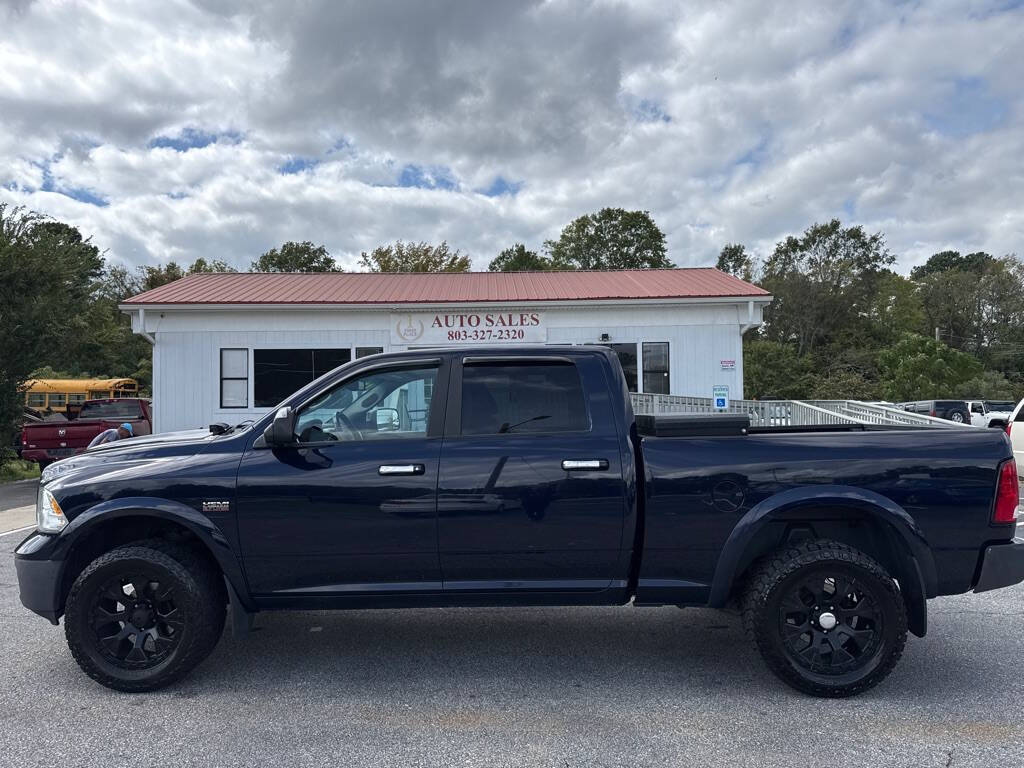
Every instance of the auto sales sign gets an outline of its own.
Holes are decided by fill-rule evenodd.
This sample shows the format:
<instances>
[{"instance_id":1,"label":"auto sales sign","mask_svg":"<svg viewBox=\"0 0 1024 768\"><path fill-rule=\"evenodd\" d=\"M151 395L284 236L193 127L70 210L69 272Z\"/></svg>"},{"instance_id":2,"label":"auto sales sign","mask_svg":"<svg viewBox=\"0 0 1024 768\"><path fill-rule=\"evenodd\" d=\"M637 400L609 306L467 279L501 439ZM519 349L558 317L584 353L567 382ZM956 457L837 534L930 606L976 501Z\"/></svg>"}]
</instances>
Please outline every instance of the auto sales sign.
<instances>
[{"instance_id":1,"label":"auto sales sign","mask_svg":"<svg viewBox=\"0 0 1024 768\"><path fill-rule=\"evenodd\" d=\"M430 346L444 346L454 344L493 344L544 343L547 339L547 330L543 313L530 310L499 310L475 311L471 310L454 312L429 312L395 313L391 315L390 330L391 342L395 345Z\"/></svg>"}]
</instances>

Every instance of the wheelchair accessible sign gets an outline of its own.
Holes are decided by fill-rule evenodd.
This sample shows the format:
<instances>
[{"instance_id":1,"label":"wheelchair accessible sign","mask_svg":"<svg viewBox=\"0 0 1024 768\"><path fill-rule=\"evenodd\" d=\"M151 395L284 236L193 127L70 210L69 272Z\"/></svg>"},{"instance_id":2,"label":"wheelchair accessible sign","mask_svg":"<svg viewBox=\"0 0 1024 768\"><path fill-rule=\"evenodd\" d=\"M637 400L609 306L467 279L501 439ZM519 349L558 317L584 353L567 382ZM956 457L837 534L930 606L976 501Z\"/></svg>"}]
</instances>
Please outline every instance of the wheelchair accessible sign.
<instances>
[{"instance_id":1,"label":"wheelchair accessible sign","mask_svg":"<svg viewBox=\"0 0 1024 768\"><path fill-rule=\"evenodd\" d=\"M729 387L726 385L715 385L713 388L713 393L712 397L715 410L723 410L729 408Z\"/></svg>"}]
</instances>

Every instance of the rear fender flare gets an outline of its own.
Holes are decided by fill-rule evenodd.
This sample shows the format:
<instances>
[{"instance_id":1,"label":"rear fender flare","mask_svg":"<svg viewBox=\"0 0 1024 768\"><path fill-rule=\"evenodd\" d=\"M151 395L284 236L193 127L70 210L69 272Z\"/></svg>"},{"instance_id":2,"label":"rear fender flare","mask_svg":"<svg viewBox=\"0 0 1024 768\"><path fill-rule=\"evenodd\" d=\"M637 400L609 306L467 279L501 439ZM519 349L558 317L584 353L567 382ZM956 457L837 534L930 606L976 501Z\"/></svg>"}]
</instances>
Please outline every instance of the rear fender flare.
<instances>
[{"instance_id":1,"label":"rear fender flare","mask_svg":"<svg viewBox=\"0 0 1024 768\"><path fill-rule=\"evenodd\" d=\"M239 563L227 538L216 524L195 509L176 501L146 497L125 497L102 502L76 516L59 536L51 558L65 561L77 542L96 528L118 518L147 517L163 520L180 525L196 536L214 559L246 608L251 608L247 583Z\"/></svg>"},{"instance_id":2,"label":"rear fender flare","mask_svg":"<svg viewBox=\"0 0 1024 768\"><path fill-rule=\"evenodd\" d=\"M893 530L904 547L907 560L897 577L913 583L901 585L908 603L920 604L923 611L924 599L936 593L936 574L934 562L928 543L919 526L907 512L890 499L870 490L839 485L796 488L781 492L758 503L743 516L731 533L724 546L716 567L708 603L713 607L723 607L728 600L735 582L747 564L743 560L748 545L757 533L784 514L789 515L802 507L812 508L820 506L845 507L888 525ZM919 612L918 606L907 605L912 614ZM912 617L912 623L918 623L922 633L924 619L914 622Z\"/></svg>"}]
</instances>

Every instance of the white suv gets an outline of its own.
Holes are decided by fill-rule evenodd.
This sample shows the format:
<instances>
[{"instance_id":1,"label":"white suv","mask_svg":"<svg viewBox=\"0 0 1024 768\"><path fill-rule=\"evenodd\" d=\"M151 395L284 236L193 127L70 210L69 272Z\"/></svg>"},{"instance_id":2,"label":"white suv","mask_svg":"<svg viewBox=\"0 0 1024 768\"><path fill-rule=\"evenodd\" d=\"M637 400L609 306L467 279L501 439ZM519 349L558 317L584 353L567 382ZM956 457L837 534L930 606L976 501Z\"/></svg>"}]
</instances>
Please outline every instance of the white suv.
<instances>
[{"instance_id":1,"label":"white suv","mask_svg":"<svg viewBox=\"0 0 1024 768\"><path fill-rule=\"evenodd\" d=\"M985 427L997 427L1003 430L1010 422L1010 418L1014 409L1014 403L1010 401L978 400L967 400L966 403L971 415L971 425Z\"/></svg>"}]
</instances>

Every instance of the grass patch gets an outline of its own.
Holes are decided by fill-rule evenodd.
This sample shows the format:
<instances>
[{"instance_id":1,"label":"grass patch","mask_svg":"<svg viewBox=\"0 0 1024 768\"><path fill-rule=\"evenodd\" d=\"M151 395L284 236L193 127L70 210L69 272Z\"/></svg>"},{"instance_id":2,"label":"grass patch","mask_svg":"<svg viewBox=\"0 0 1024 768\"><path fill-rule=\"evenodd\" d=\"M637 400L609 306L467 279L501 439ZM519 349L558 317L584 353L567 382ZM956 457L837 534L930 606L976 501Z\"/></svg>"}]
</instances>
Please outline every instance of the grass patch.
<instances>
[{"instance_id":1,"label":"grass patch","mask_svg":"<svg viewBox=\"0 0 1024 768\"><path fill-rule=\"evenodd\" d=\"M4 483L27 479L39 478L40 474L39 465L34 462L23 461L19 459L11 459L0 462L0 483Z\"/></svg>"}]
</instances>

